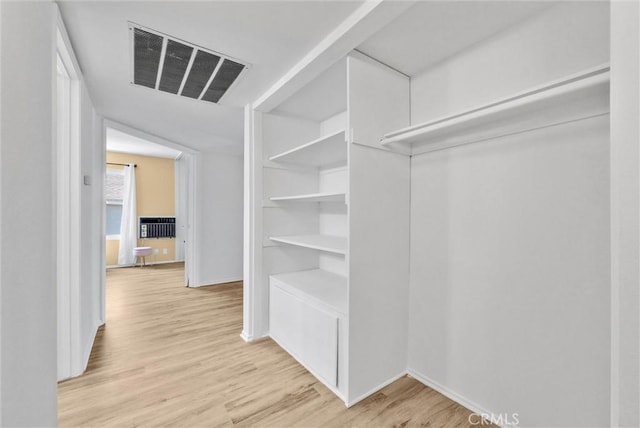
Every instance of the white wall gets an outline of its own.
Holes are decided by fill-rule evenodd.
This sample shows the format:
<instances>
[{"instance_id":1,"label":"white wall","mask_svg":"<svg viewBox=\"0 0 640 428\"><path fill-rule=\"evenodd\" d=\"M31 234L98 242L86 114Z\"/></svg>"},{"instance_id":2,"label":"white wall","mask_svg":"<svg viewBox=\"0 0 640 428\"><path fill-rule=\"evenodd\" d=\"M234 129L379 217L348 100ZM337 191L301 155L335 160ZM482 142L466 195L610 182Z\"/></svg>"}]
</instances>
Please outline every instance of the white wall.
<instances>
[{"instance_id":1,"label":"white wall","mask_svg":"<svg viewBox=\"0 0 640 428\"><path fill-rule=\"evenodd\" d=\"M411 263L409 372L474 409L518 415L521 426L606 426L609 422L610 341L609 184L609 124L606 116L412 157ZM609 31L607 3L556 4L531 20L487 40L412 79L412 124L451 114L608 61Z\"/></svg>"},{"instance_id":2,"label":"white wall","mask_svg":"<svg viewBox=\"0 0 640 428\"><path fill-rule=\"evenodd\" d=\"M562 2L545 10L528 21L506 30L481 43L470 48L417 76L412 76L412 94L419 94L411 98L411 123L416 124L482 105L581 70L604 63L609 62L609 2L594 1L590 2Z\"/></svg>"},{"instance_id":3,"label":"white wall","mask_svg":"<svg viewBox=\"0 0 640 428\"><path fill-rule=\"evenodd\" d=\"M639 179L640 101L640 6L638 2L613 1L611 8L611 71L612 75L611 90L611 140L612 262L612 409L611 426L630 427L640 426L640 275L639 267L640 247L640 183Z\"/></svg>"},{"instance_id":4,"label":"white wall","mask_svg":"<svg viewBox=\"0 0 640 428\"><path fill-rule=\"evenodd\" d=\"M243 158L238 156L210 153L200 153L198 157L197 167L196 202L197 239L195 251L197 276L190 286L200 286L242 280L243 274Z\"/></svg>"},{"instance_id":5,"label":"white wall","mask_svg":"<svg viewBox=\"0 0 640 428\"><path fill-rule=\"evenodd\" d=\"M53 119L54 49L54 10L52 2L1 2L1 87L2 91L1 166L2 183L1 218L1 268L2 300L0 304L1 330L1 426L55 426L57 417L56 384L56 309L53 219L53 157L52 153L54 129Z\"/></svg>"},{"instance_id":6,"label":"white wall","mask_svg":"<svg viewBox=\"0 0 640 428\"><path fill-rule=\"evenodd\" d=\"M522 426L563 426L606 425L609 419L609 214L608 121L605 117L415 157L412 161L412 235L409 368L432 382L495 414L518 412Z\"/></svg>"}]
</instances>

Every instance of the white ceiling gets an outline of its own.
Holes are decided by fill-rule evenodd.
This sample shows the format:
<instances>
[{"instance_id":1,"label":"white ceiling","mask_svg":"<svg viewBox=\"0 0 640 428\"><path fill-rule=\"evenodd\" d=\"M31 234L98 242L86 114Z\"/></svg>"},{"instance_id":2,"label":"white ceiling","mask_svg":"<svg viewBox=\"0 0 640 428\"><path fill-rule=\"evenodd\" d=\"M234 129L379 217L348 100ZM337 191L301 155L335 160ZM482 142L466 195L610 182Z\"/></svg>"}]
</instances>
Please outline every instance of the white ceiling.
<instances>
[{"instance_id":1,"label":"white ceiling","mask_svg":"<svg viewBox=\"0 0 640 428\"><path fill-rule=\"evenodd\" d=\"M196 150L241 153L243 144L243 106L259 97L361 5L361 1L93 1L62 0L58 3L93 102L98 112L108 119ZM554 3L546 1L420 1L357 48L363 52L409 75L413 75L474 44L514 25ZM212 50L234 57L251 65L219 104L199 101L130 84L130 53L128 25L129 21ZM306 106L295 96L280 106L280 112L305 116ZM344 78L340 76L333 92L323 94L325 99L344 101ZM326 103L324 110L330 113L341 107ZM335 80L331 69L325 74Z\"/></svg>"},{"instance_id":2,"label":"white ceiling","mask_svg":"<svg viewBox=\"0 0 640 428\"><path fill-rule=\"evenodd\" d=\"M417 74L472 45L522 21L545 8L554 5L553 1L420 1L410 8L399 17L358 47L359 50L410 76Z\"/></svg>"},{"instance_id":3,"label":"white ceiling","mask_svg":"<svg viewBox=\"0 0 640 428\"><path fill-rule=\"evenodd\" d=\"M176 159L180 156L182 152L135 136L107 127L106 132L106 150L109 151L133 154L154 157Z\"/></svg>"},{"instance_id":4,"label":"white ceiling","mask_svg":"<svg viewBox=\"0 0 640 428\"><path fill-rule=\"evenodd\" d=\"M61 12L96 110L107 118L164 138L197 150L211 150L241 153L243 138L243 106L257 98L359 6L361 2L292 1L192 1L59 1ZM128 20L206 48L237 58L250 64L250 68L218 105L165 93L130 84L130 56Z\"/></svg>"}]
</instances>

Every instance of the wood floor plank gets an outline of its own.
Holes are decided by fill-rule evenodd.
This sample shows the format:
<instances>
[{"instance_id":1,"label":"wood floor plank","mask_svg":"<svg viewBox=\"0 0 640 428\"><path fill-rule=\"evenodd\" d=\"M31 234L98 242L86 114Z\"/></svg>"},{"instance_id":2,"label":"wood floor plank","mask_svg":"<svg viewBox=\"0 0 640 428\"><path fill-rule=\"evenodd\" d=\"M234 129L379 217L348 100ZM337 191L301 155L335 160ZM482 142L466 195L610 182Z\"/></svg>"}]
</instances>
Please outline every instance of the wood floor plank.
<instances>
[{"instance_id":1,"label":"wood floor plank","mask_svg":"<svg viewBox=\"0 0 640 428\"><path fill-rule=\"evenodd\" d=\"M273 427L389 427L401 426L470 427L468 410L409 377L402 378L349 409L290 356L270 339L247 344L239 337L242 326L242 284L238 282L194 289L182 286L184 272L182 264L108 270L107 276L107 324L98 331L86 373L77 378L61 382L58 387L59 423L60 427L174 427L223 427L246 426Z\"/></svg>"}]
</instances>

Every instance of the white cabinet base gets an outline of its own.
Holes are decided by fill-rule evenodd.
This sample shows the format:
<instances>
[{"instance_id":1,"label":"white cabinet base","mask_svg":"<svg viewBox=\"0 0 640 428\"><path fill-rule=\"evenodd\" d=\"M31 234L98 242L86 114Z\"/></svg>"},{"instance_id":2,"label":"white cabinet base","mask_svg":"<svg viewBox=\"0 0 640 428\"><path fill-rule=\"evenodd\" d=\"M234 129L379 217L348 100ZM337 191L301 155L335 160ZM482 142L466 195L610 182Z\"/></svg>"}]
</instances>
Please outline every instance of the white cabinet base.
<instances>
[{"instance_id":1,"label":"white cabinet base","mask_svg":"<svg viewBox=\"0 0 640 428\"><path fill-rule=\"evenodd\" d=\"M338 343L339 315L330 311L326 311L315 305L285 291L272 281L270 285L270 336L282 347L334 392L338 393L339 380L338 375Z\"/></svg>"}]
</instances>

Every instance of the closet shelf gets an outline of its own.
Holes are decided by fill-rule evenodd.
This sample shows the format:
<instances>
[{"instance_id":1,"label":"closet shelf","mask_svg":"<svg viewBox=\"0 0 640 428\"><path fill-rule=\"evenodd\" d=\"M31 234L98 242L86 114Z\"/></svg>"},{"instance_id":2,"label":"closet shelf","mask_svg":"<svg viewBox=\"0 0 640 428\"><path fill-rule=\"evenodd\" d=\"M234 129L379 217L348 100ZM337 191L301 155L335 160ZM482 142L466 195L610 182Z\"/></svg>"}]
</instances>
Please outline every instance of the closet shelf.
<instances>
[{"instance_id":1,"label":"closet shelf","mask_svg":"<svg viewBox=\"0 0 640 428\"><path fill-rule=\"evenodd\" d=\"M345 193L343 192L341 193L318 193L298 195L288 196L275 197L271 197L270 200L276 202L296 201L313 202L326 202L345 203Z\"/></svg>"},{"instance_id":2,"label":"closet shelf","mask_svg":"<svg viewBox=\"0 0 640 428\"><path fill-rule=\"evenodd\" d=\"M347 148L344 129L322 137L289 150L269 157L270 161L296 164L304 166L322 167L326 168L335 166L346 165L347 157Z\"/></svg>"},{"instance_id":3,"label":"closet shelf","mask_svg":"<svg viewBox=\"0 0 640 428\"><path fill-rule=\"evenodd\" d=\"M296 246L319 250L344 255L346 255L347 249L347 238L345 237L326 235L293 235L289 236L269 237L272 241Z\"/></svg>"},{"instance_id":4,"label":"closet shelf","mask_svg":"<svg viewBox=\"0 0 640 428\"><path fill-rule=\"evenodd\" d=\"M385 134L381 141L381 145L415 154L424 153L464 144L468 144L535 129L606 114L609 110L609 65L605 64L545 84L500 100L469 110Z\"/></svg>"},{"instance_id":5,"label":"closet shelf","mask_svg":"<svg viewBox=\"0 0 640 428\"><path fill-rule=\"evenodd\" d=\"M284 273L270 276L271 282L282 289L301 299L319 303L343 314L347 314L347 278L340 275L319 269Z\"/></svg>"}]
</instances>

